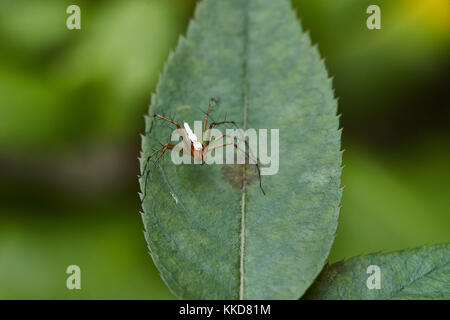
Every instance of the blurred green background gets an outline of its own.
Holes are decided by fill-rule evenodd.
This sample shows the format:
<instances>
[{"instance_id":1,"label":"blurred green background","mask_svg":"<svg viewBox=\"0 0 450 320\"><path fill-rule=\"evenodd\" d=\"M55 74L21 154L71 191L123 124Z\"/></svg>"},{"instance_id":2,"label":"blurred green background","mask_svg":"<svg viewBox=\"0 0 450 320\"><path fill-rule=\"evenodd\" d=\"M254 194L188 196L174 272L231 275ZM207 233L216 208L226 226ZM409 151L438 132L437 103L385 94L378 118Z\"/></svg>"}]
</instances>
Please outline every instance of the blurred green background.
<instances>
[{"instance_id":1,"label":"blurred green background","mask_svg":"<svg viewBox=\"0 0 450 320\"><path fill-rule=\"evenodd\" d=\"M146 113L150 98L169 52L175 48L179 35L185 32L196 1L190 0L67 1L63 0L0 0L0 299L102 299L113 298L136 299L164 299L173 297L163 283L147 253L139 210L136 158L144 125L142 115ZM449 93L450 21L448 0L391 0L387 1L343 0L292 0L305 29L309 30L314 43L318 43L334 81L344 128L343 145L345 149L343 183L346 188L337 236L330 258L331 262L363 253L401 249L450 241L450 104ZM69 264L80 265L82 273L82 290L67 291L65 270ZM71 3L81 6L82 30L66 30L66 9ZM371 31L366 28L366 9L371 3L381 6L382 29Z\"/></svg>"}]
</instances>

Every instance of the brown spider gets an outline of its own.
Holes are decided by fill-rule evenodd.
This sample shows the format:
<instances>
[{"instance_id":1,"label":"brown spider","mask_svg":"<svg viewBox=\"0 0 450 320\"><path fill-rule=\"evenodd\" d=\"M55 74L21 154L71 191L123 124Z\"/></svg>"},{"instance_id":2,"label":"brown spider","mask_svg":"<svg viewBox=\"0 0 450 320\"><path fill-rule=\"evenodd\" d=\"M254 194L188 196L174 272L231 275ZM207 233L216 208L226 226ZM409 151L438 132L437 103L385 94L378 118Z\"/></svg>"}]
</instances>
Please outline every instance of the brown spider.
<instances>
[{"instance_id":1,"label":"brown spider","mask_svg":"<svg viewBox=\"0 0 450 320\"><path fill-rule=\"evenodd\" d=\"M211 122L208 129L207 128L209 115L212 106L214 102L217 103L216 99L210 99L208 109L204 117L203 121L201 143L198 139L189 126L185 121L183 125L188 137L182 135L183 141L185 145L186 149L180 147L171 143L167 143L147 157L143 172L139 177L141 178L145 174L144 196L142 199L143 202L147 194L147 184L150 171L161 158L167 150L174 150L188 155L197 160L204 162L204 160L209 152L221 148L231 145L245 154L246 158L250 159L250 154L242 149L235 143L234 139L244 142L248 148L248 144L246 140L238 137L234 137L226 134L222 134L212 141L210 140L211 130L216 126L224 124L231 124L238 127L234 121L229 121ZM158 114L153 114L153 121L156 119L162 119L174 125L181 130L181 126L175 121ZM261 181L261 174L258 159L254 159L258 173L260 189L265 196L265 193ZM224 139L225 137L230 138L234 141L232 142L228 142L214 147L211 147L217 142ZM147 167L151 160L154 156L158 155L155 159L147 170Z\"/></svg>"}]
</instances>

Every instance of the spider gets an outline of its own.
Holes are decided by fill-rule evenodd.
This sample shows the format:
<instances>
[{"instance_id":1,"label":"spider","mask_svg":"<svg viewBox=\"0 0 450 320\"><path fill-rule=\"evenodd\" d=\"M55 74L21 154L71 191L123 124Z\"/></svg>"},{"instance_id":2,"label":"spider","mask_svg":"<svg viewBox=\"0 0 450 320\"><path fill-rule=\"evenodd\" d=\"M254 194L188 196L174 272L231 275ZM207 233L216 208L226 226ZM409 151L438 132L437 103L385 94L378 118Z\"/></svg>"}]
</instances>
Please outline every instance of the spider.
<instances>
[{"instance_id":1,"label":"spider","mask_svg":"<svg viewBox=\"0 0 450 320\"><path fill-rule=\"evenodd\" d=\"M208 109L203 120L201 142L193 132L187 122L182 123L188 137L182 136L186 149L180 147L174 144L170 143L165 144L148 156L142 173L139 177L145 176L144 196L142 199L143 202L147 194L147 185L150 172L155 165L160 160L167 150L172 150L186 154L197 160L204 162L204 160L209 152L221 148L231 145L245 154L246 158L250 159L250 154L239 147L233 140L236 139L245 143L248 148L248 144L246 140L238 137L234 137L223 133L212 141L210 140L211 136L211 130L216 126L226 124L231 124L238 128L238 127L234 121L212 121L207 130L209 114L214 103L217 104L217 99L211 98L209 102ZM174 125L181 130L181 126L175 121L158 114L153 114L153 121L156 119L160 119L168 122ZM265 192L262 186L260 169L257 158L255 162L259 180L259 185L262 192L265 196ZM231 138L234 142L228 142L215 146L212 145L227 137L227 138ZM150 162L154 157L156 157L148 169L147 168Z\"/></svg>"}]
</instances>

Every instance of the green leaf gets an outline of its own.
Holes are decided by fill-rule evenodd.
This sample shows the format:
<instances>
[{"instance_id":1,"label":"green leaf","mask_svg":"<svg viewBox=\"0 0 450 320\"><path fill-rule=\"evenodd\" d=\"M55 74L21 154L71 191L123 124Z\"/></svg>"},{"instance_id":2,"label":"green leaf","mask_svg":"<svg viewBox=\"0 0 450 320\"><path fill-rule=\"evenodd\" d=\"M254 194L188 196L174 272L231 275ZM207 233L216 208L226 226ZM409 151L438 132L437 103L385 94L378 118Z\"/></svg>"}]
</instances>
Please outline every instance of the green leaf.
<instances>
[{"instance_id":1,"label":"green leaf","mask_svg":"<svg viewBox=\"0 0 450 320\"><path fill-rule=\"evenodd\" d=\"M279 173L261 178L267 196L262 194L253 170L248 169L243 183L243 167L223 165L174 165L169 154L162 157L149 175L147 193L143 203L145 234L153 259L165 282L177 297L192 299L298 299L322 269L334 239L342 191L340 187L341 163L340 140L341 133L338 129L337 106L330 79L316 47L312 47L309 35L302 32L301 27L287 0L204 0L198 6L185 38L181 38L175 54L171 55L151 103L150 114L158 113L190 123L202 119L210 97L221 99L211 116L216 120L233 119L241 128L279 129ZM169 142L172 130L167 122L147 117L145 134L142 145L141 170L145 167L146 158L161 144ZM145 175L139 182L144 193Z\"/></svg>"},{"instance_id":2,"label":"green leaf","mask_svg":"<svg viewBox=\"0 0 450 320\"><path fill-rule=\"evenodd\" d=\"M420 248L383 254L379 253L364 256L360 256L338 262L330 266L326 266L318 278L303 298L310 299L427 299L450 299L450 243L445 245L425 246ZM373 270L368 274L367 268L372 265L380 267L380 289L369 289L367 285L368 278L372 275Z\"/></svg>"}]
</instances>

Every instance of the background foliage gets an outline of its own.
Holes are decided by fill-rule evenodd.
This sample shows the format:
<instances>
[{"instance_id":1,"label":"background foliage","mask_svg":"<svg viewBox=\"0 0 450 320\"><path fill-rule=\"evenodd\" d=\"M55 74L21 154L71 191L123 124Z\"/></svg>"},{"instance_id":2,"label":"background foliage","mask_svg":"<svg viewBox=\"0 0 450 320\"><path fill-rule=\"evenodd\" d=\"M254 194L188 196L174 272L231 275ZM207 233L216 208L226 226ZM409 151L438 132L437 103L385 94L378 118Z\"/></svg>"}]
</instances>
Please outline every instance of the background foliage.
<instances>
[{"instance_id":1,"label":"background foliage","mask_svg":"<svg viewBox=\"0 0 450 320\"><path fill-rule=\"evenodd\" d=\"M150 97L167 56L185 30L195 4L193 0L70 1L44 0L2 0L0 7L0 298L136 298L172 298L156 271L146 252L137 194L138 153L140 141L137 131L143 131L144 123L142 116L147 110ZM348 150L344 155L343 183L347 185L336 240L331 253L330 262L364 253L402 249L450 241L449 184L450 147L450 103L448 92L450 41L449 3L445 0L345 1L318 0L292 0L305 29L310 31L313 42L317 42L334 81L344 128L343 147ZM82 31L68 31L65 26L66 7L75 2L82 8ZM82 271L82 291L68 291L65 286L65 269L70 264L78 264ZM382 11L382 30L370 31L365 26L367 5L378 3Z\"/></svg>"}]
</instances>

